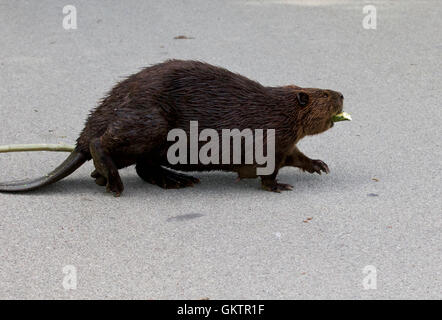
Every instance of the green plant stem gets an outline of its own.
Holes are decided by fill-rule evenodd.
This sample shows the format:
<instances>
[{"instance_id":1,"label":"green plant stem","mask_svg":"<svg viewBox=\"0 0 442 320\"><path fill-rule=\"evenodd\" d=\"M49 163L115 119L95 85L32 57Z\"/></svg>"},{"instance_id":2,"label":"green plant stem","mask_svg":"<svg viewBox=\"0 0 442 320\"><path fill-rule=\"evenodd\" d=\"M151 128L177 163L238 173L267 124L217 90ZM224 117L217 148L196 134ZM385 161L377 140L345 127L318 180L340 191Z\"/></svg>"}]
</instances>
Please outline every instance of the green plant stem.
<instances>
[{"instance_id":1,"label":"green plant stem","mask_svg":"<svg viewBox=\"0 0 442 320\"><path fill-rule=\"evenodd\" d=\"M75 146L64 144L10 144L12 145L8 145L0 146L0 153L13 152L39 151L43 151L64 152L73 152L75 148Z\"/></svg>"}]
</instances>

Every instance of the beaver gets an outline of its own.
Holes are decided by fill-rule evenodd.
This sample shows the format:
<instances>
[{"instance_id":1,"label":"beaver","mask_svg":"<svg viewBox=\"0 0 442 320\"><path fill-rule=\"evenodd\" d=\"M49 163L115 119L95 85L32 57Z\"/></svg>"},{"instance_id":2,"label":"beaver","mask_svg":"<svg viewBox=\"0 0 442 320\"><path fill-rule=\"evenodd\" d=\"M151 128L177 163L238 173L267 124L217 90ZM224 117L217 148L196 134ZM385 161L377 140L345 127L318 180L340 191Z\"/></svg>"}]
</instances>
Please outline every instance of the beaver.
<instances>
[{"instance_id":1,"label":"beaver","mask_svg":"<svg viewBox=\"0 0 442 320\"><path fill-rule=\"evenodd\" d=\"M59 181L72 173L87 161L92 159L95 167L91 175L96 183L115 195L120 196L124 188L118 170L136 164L136 171L141 179L164 188L183 188L199 183L199 179L176 171L203 171L218 170L236 172L239 179L260 177L263 189L275 192L293 189L291 185L277 182L276 177L280 168L287 166L297 167L310 173L329 173L329 167L323 161L310 159L297 148L297 142L305 136L322 133L333 126L332 117L343 111L343 94L337 91L314 88L305 88L293 85L274 87L264 86L239 74L199 61L168 60L145 68L115 85L88 116L85 126L77 140L75 149L61 165L45 176L35 179L0 183L0 192L17 192L33 190ZM167 159L167 151L171 144L167 137L169 131L178 127L188 134L190 121L198 121L200 129L211 128L220 131L225 128L275 129L275 167L271 174L257 175L257 163L246 164L170 164Z\"/></svg>"}]
</instances>

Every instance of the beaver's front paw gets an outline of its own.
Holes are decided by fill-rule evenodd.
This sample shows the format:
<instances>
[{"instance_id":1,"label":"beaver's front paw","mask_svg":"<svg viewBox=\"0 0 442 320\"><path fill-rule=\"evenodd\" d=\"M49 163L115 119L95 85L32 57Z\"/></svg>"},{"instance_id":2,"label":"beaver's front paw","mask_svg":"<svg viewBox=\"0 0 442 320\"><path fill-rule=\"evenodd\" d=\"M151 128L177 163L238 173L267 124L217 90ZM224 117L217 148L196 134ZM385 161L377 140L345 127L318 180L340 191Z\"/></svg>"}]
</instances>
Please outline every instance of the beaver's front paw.
<instances>
[{"instance_id":1,"label":"beaver's front paw","mask_svg":"<svg viewBox=\"0 0 442 320\"><path fill-rule=\"evenodd\" d=\"M324 162L320 160L313 160L313 167L314 171L320 174L321 174L321 170L322 171L328 174L330 171L328 165Z\"/></svg>"},{"instance_id":2,"label":"beaver's front paw","mask_svg":"<svg viewBox=\"0 0 442 320\"><path fill-rule=\"evenodd\" d=\"M315 173L321 174L321 172L324 172L328 174L330 172L329 168L327 164L321 160L311 160L311 163L306 167L302 168L303 170L308 172L311 173Z\"/></svg>"},{"instance_id":3,"label":"beaver's front paw","mask_svg":"<svg viewBox=\"0 0 442 320\"><path fill-rule=\"evenodd\" d=\"M293 190L293 186L289 184L287 184L279 183L275 180L271 181L268 181L262 182L262 188L265 190L279 193L282 191L289 191Z\"/></svg>"}]
</instances>

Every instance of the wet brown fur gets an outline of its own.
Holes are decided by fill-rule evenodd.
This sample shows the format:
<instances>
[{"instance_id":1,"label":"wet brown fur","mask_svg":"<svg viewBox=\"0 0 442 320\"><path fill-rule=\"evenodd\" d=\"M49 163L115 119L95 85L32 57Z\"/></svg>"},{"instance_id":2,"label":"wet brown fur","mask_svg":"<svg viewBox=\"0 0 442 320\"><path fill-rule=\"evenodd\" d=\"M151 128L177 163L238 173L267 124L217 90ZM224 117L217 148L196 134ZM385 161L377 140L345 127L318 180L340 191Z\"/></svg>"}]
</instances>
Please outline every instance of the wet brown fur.
<instances>
[{"instance_id":1,"label":"wet brown fur","mask_svg":"<svg viewBox=\"0 0 442 320\"><path fill-rule=\"evenodd\" d=\"M108 189L118 195L122 192L123 186L118 175L118 169L135 164L139 175L145 180L166 187L177 187L191 185L199 180L182 175L182 181L171 171L164 168L167 167L184 171L200 171L221 170L238 172L240 178L255 177L256 166L212 164L180 165L170 165L166 159L167 149L172 142L167 142L167 134L171 129L180 128L189 133L189 121L198 120L199 129L212 128L221 133L221 129L276 129L276 169L272 175L262 177L263 187L272 191L278 191L291 188L276 182L276 174L282 166L296 166L309 172L328 172L328 167L322 161L309 159L297 149L296 143L305 136L324 132L333 125L331 121L332 116L342 111L343 97L341 93L335 91L293 86L275 87L265 87L256 82L222 68L196 61L169 60L163 63L146 68L116 85L90 115L83 131L77 141L77 150L85 155L90 160L93 156L96 169L94 176L99 184L107 183ZM299 93L305 93L308 97L308 103L304 107L300 104Z\"/></svg>"}]
</instances>

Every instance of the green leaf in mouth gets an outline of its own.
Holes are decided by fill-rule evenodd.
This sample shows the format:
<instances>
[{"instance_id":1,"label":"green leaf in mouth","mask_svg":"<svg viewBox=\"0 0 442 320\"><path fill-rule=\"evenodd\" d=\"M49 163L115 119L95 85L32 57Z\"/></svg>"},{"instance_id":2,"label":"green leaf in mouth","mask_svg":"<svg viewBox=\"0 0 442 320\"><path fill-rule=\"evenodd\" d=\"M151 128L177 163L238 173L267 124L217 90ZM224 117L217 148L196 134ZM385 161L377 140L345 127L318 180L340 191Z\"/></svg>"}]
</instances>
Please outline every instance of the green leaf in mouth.
<instances>
[{"instance_id":1,"label":"green leaf in mouth","mask_svg":"<svg viewBox=\"0 0 442 320\"><path fill-rule=\"evenodd\" d=\"M334 122L345 121L350 121L352 120L351 115L345 112L342 112L332 117L332 121Z\"/></svg>"}]
</instances>

